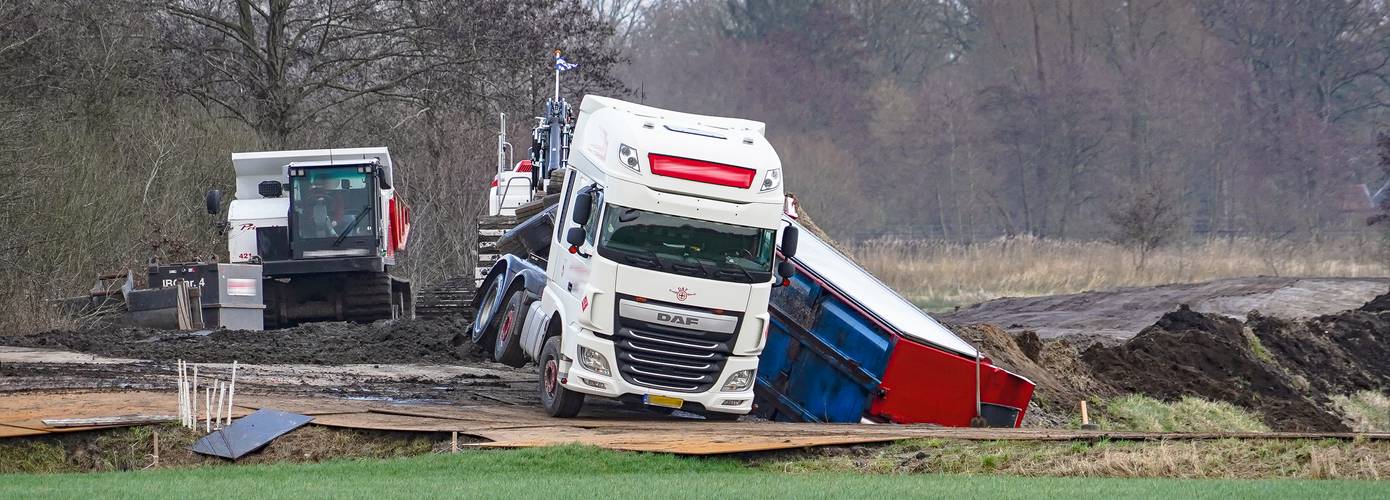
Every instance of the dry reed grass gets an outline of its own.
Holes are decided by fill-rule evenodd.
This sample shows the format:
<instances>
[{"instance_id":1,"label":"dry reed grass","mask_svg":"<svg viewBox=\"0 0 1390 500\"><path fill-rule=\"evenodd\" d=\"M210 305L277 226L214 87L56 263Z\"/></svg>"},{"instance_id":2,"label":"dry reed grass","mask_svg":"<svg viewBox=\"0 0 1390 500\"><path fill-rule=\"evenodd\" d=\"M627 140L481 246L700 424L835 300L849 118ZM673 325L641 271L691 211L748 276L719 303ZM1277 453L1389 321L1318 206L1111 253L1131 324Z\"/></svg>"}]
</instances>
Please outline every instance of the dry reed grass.
<instances>
[{"instance_id":1,"label":"dry reed grass","mask_svg":"<svg viewBox=\"0 0 1390 500\"><path fill-rule=\"evenodd\" d=\"M1126 247L1103 241L1061 241L1030 238L1012 238L970 244L936 241L888 239L872 240L848 246L861 265L923 308L939 311L1001 297L1054 295L1119 287L1201 282L1224 278L1267 275L1276 276L1359 277L1390 275L1390 264L1378 239L1358 238L1302 242L1256 238L1212 239L1160 248L1151 253L1144 268L1136 267L1134 253Z\"/></svg>"},{"instance_id":2,"label":"dry reed grass","mask_svg":"<svg viewBox=\"0 0 1390 500\"><path fill-rule=\"evenodd\" d=\"M1344 420L1352 429L1358 432L1390 432L1390 396L1376 391L1361 391L1351 395L1337 395L1332 397L1333 401L1342 412Z\"/></svg>"}]
</instances>

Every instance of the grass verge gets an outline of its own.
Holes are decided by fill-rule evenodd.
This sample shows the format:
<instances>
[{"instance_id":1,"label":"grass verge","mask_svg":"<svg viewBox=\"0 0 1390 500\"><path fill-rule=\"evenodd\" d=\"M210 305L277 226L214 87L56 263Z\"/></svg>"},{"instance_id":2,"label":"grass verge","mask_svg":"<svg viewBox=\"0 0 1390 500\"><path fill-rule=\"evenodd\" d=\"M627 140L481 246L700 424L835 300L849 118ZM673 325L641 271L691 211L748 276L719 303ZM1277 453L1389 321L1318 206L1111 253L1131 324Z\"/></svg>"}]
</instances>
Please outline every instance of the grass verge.
<instances>
[{"instance_id":1,"label":"grass verge","mask_svg":"<svg viewBox=\"0 0 1390 500\"><path fill-rule=\"evenodd\" d=\"M62 475L14 475L0 482L0 497L30 498L35 497L81 498L100 497L180 498L293 497L395 498L441 497L534 498L554 496L616 498L702 498L731 493L758 498L941 497L1073 498L1079 496L1158 498L1228 498L1232 496L1374 498L1384 493L1382 484L1362 481L1288 481L1056 478L947 475L865 475L846 470L785 472L766 468L749 468L734 460L682 458L664 455L625 453L573 446L503 451L471 451L454 455L437 455L381 460L350 460L319 463Z\"/></svg>"},{"instance_id":2,"label":"grass verge","mask_svg":"<svg viewBox=\"0 0 1390 500\"><path fill-rule=\"evenodd\" d=\"M1175 402L1165 402L1141 395L1133 394L1109 400L1103 404L1103 409L1096 422L1103 430L1157 432L1267 432L1271 430L1254 413L1226 402L1216 402L1194 397L1186 396Z\"/></svg>"},{"instance_id":3,"label":"grass verge","mask_svg":"<svg viewBox=\"0 0 1390 500\"><path fill-rule=\"evenodd\" d=\"M1002 441L968 441L931 439L906 441L878 448L861 447L817 450L756 460L755 464L764 470L802 473L851 472L870 474L949 474L1051 477L1282 479L1378 479L1390 476L1390 443L1375 441L1303 440L1239 440L1235 439L1151 442L1097 440L1093 442Z\"/></svg>"}]
</instances>

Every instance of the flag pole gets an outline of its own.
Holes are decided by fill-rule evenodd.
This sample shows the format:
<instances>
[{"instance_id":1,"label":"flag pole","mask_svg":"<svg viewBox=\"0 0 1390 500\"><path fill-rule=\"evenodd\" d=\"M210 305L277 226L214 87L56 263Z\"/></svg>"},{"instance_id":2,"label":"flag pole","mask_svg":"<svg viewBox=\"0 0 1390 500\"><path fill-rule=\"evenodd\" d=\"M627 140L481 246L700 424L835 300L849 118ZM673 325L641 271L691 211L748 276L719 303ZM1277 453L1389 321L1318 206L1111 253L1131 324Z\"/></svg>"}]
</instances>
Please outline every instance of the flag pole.
<instances>
[{"instance_id":1,"label":"flag pole","mask_svg":"<svg viewBox=\"0 0 1390 500\"><path fill-rule=\"evenodd\" d=\"M560 90L559 86L560 70L558 61L561 56L561 51L557 48L555 51L555 60L552 65L554 66L554 80L555 94L554 101L558 104L560 97Z\"/></svg>"}]
</instances>

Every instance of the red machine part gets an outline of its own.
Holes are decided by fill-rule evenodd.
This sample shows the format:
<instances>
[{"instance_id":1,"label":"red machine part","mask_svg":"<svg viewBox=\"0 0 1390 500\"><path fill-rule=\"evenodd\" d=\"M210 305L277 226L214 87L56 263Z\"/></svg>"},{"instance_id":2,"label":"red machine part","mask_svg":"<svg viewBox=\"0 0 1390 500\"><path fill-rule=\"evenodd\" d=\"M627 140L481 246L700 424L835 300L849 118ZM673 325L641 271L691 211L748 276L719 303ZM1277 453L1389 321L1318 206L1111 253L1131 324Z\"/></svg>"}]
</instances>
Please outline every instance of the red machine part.
<instances>
[{"instance_id":1,"label":"red machine part","mask_svg":"<svg viewBox=\"0 0 1390 500\"><path fill-rule=\"evenodd\" d=\"M894 346L881 381L879 394L871 404L869 413L896 423L931 423L947 426L967 427L975 414L975 360L950 353L895 335ZM1011 407L1020 409L1013 427L1021 425L1034 389L1034 384L1024 378L992 365L987 359L982 359L980 366L980 398L982 402Z\"/></svg>"},{"instance_id":2,"label":"red machine part","mask_svg":"<svg viewBox=\"0 0 1390 500\"><path fill-rule=\"evenodd\" d=\"M390 228L389 239L387 247L387 255L393 255L398 251L404 251L408 238L410 220L408 207L402 202L400 202L393 196L389 201L389 205L388 209Z\"/></svg>"}]
</instances>

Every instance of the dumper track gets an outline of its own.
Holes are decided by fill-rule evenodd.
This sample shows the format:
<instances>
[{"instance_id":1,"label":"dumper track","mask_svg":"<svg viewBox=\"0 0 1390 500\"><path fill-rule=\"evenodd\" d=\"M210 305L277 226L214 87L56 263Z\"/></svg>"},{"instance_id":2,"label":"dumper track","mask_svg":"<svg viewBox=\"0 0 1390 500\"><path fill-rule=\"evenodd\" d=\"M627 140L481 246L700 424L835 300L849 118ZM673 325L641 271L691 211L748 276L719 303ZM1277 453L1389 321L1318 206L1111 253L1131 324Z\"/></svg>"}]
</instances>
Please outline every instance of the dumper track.
<instances>
[{"instance_id":1,"label":"dumper track","mask_svg":"<svg viewBox=\"0 0 1390 500\"><path fill-rule=\"evenodd\" d=\"M437 318L453 316L463 317L467 321L471 321L473 315L472 302L476 294L473 277L465 275L460 275L449 278L438 284L419 291L415 299L415 314L417 318Z\"/></svg>"},{"instance_id":2,"label":"dumper track","mask_svg":"<svg viewBox=\"0 0 1390 500\"><path fill-rule=\"evenodd\" d=\"M450 316L460 316L471 322L474 312L472 305L478 287L488 271L506 250L497 248L498 240L520 222L559 202L564 175L563 169L552 173L547 193L540 198L517 208L515 216L481 216L476 220L477 240L477 262L472 276L464 275L451 277L438 284L419 291L416 296L414 306L416 318L434 318Z\"/></svg>"}]
</instances>

